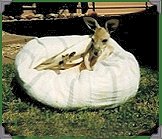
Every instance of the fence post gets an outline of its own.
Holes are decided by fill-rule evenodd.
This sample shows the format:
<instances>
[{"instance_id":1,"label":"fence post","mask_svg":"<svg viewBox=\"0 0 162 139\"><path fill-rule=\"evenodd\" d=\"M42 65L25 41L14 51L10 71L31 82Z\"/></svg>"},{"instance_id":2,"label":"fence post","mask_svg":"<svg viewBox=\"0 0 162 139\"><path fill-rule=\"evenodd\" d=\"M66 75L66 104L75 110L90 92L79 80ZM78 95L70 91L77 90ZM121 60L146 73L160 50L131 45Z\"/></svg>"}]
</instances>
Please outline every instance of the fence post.
<instances>
[{"instance_id":1,"label":"fence post","mask_svg":"<svg viewBox=\"0 0 162 139\"><path fill-rule=\"evenodd\" d=\"M93 10L94 12L95 10L95 2L92 2Z\"/></svg>"},{"instance_id":2,"label":"fence post","mask_svg":"<svg viewBox=\"0 0 162 139\"><path fill-rule=\"evenodd\" d=\"M146 10L148 9L148 2L145 2Z\"/></svg>"}]
</instances>

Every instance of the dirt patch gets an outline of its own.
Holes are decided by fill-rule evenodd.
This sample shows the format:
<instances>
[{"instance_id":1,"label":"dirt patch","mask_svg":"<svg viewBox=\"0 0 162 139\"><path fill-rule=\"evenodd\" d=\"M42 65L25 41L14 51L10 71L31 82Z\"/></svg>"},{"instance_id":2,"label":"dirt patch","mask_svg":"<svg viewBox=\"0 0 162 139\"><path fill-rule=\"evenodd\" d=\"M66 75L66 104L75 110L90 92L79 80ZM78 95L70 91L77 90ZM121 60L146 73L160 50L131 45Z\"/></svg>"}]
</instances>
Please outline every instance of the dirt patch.
<instances>
[{"instance_id":1,"label":"dirt patch","mask_svg":"<svg viewBox=\"0 0 162 139\"><path fill-rule=\"evenodd\" d=\"M24 45L25 44L29 41L35 37L28 36L24 36L13 34L12 34L2 31L2 63L4 64L13 63L17 54L21 49Z\"/></svg>"}]
</instances>

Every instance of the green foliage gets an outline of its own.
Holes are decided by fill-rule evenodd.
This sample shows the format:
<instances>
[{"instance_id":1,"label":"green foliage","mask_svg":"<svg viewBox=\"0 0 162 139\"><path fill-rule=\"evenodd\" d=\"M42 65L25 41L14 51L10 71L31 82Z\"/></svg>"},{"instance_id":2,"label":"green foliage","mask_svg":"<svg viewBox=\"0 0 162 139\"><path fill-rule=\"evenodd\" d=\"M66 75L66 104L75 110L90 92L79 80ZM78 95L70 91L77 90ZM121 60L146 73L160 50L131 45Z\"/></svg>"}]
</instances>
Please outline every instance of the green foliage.
<instances>
[{"instance_id":1,"label":"green foliage","mask_svg":"<svg viewBox=\"0 0 162 139\"><path fill-rule=\"evenodd\" d=\"M23 90L15 90L16 83L13 84L15 73L14 66L10 64L8 65L3 65L2 81L3 93L3 114L2 116L3 120L3 124L7 130L11 135L26 136L55 136L56 138L60 138L64 136L75 137L83 137L106 138L116 136L135 136L144 131L149 130L157 124L159 119L159 107L158 86L159 88L158 79L158 72L144 67L141 68L141 78L139 91L135 97L130 99L125 103L118 107L111 109L105 106L106 107L95 109L86 108L84 109L70 110L56 109L46 106L37 102L33 100L24 93Z\"/></svg>"}]
</instances>

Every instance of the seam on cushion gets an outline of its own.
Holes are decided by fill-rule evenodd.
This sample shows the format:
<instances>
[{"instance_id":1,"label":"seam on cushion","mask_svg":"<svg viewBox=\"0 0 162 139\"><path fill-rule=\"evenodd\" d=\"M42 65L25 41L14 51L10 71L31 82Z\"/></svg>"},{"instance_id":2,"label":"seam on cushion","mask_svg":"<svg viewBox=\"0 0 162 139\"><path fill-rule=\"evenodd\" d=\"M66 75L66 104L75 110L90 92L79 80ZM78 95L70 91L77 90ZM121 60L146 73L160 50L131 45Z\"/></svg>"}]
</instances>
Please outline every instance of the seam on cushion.
<instances>
[{"instance_id":1,"label":"seam on cushion","mask_svg":"<svg viewBox=\"0 0 162 139\"><path fill-rule=\"evenodd\" d=\"M114 103L117 99L117 94L118 90L116 89L118 89L117 86L117 77L113 69L111 68L110 67L106 73L111 72L109 73L112 79L112 81L113 85L112 88L113 92L112 90L113 95L112 99L113 98L116 98L116 99L114 99ZM106 66L111 66L109 64L103 61L102 64ZM115 67L119 67L117 66L115 65ZM108 90L109 90L109 89L108 88ZM109 99L109 96L108 97ZM111 101L112 101L112 100L111 99Z\"/></svg>"},{"instance_id":2,"label":"seam on cushion","mask_svg":"<svg viewBox=\"0 0 162 139\"><path fill-rule=\"evenodd\" d=\"M73 102L73 101L74 97L73 99L74 95L73 93L74 89L74 86L76 79L72 79L71 83L70 84L69 98L68 99L67 106L72 106Z\"/></svg>"},{"instance_id":3,"label":"seam on cushion","mask_svg":"<svg viewBox=\"0 0 162 139\"><path fill-rule=\"evenodd\" d=\"M109 68L109 71L112 79L112 83L113 85L112 86L113 90L112 94L113 92L113 97L110 98L114 98L114 101L117 101L117 93L116 93L118 88L117 87L117 77L113 69ZM112 101L112 100L111 99L111 101Z\"/></svg>"},{"instance_id":4,"label":"seam on cushion","mask_svg":"<svg viewBox=\"0 0 162 139\"><path fill-rule=\"evenodd\" d=\"M33 60L34 58L35 60L35 57L32 52L27 49L22 49L22 52L28 54L32 60L33 61L31 62L29 67L30 69L34 61Z\"/></svg>"},{"instance_id":5,"label":"seam on cushion","mask_svg":"<svg viewBox=\"0 0 162 139\"><path fill-rule=\"evenodd\" d=\"M117 83L117 77L113 69L109 68L108 72L110 72L110 75L112 79L112 88L113 92L112 90L113 96L111 98L114 98L114 100L112 99L111 101L115 101L113 102L117 101L117 94L118 90ZM107 97L110 98L109 96ZM109 89L108 88L108 90L109 90Z\"/></svg>"},{"instance_id":6,"label":"seam on cushion","mask_svg":"<svg viewBox=\"0 0 162 139\"><path fill-rule=\"evenodd\" d=\"M42 47L43 45L44 50L45 49L47 55L47 50L45 44L41 41L40 40L38 37L35 37L35 39Z\"/></svg>"},{"instance_id":7,"label":"seam on cushion","mask_svg":"<svg viewBox=\"0 0 162 139\"><path fill-rule=\"evenodd\" d=\"M40 73L34 77L34 78L27 84L24 85L28 87L28 90L32 90L31 89L35 82L36 83L41 77L42 75L43 77L44 73ZM32 94L32 96L33 96L33 95ZM40 98L39 97L39 99L40 99ZM43 101L43 100L42 99L42 101Z\"/></svg>"},{"instance_id":8,"label":"seam on cushion","mask_svg":"<svg viewBox=\"0 0 162 139\"><path fill-rule=\"evenodd\" d=\"M62 38L58 37L57 39L59 39L62 43L65 48L65 49L69 49L68 48L66 41Z\"/></svg>"},{"instance_id":9,"label":"seam on cushion","mask_svg":"<svg viewBox=\"0 0 162 139\"><path fill-rule=\"evenodd\" d=\"M115 63L114 64L110 63L108 63L105 61L100 62L105 66L112 67L112 66L118 68L120 68L120 66ZM119 62L119 61L118 60L118 62Z\"/></svg>"},{"instance_id":10,"label":"seam on cushion","mask_svg":"<svg viewBox=\"0 0 162 139\"><path fill-rule=\"evenodd\" d=\"M38 73L29 83L29 84L33 84L32 85L40 79L42 75L44 75L43 71L42 73Z\"/></svg>"},{"instance_id":11,"label":"seam on cushion","mask_svg":"<svg viewBox=\"0 0 162 139\"><path fill-rule=\"evenodd\" d=\"M89 75L91 74L88 74L89 83L89 87L90 91L89 98L90 105L92 106L92 93L93 91L94 93L93 88L92 85L93 87L92 81L93 81L95 80L91 78L94 77ZM92 70L92 72L93 72L93 71Z\"/></svg>"},{"instance_id":12,"label":"seam on cushion","mask_svg":"<svg viewBox=\"0 0 162 139\"><path fill-rule=\"evenodd\" d=\"M33 38L40 44L42 45L40 46L43 46L46 50L45 44L37 37Z\"/></svg>"}]
</instances>

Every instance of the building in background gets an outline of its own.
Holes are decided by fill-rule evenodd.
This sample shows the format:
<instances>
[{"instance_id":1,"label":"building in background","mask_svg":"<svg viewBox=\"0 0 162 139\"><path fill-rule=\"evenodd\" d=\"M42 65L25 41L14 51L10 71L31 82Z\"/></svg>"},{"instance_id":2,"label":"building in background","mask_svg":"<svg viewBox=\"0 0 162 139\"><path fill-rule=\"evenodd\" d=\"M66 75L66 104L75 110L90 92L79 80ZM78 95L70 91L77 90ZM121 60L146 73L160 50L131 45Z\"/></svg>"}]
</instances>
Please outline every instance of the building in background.
<instances>
[{"instance_id":1,"label":"building in background","mask_svg":"<svg viewBox=\"0 0 162 139\"><path fill-rule=\"evenodd\" d=\"M88 13L89 12L94 11L99 15L118 15L137 12L144 10L151 5L149 2L81 2L82 14ZM68 8L70 13L76 13L78 6L78 2L39 2L35 3L35 6L33 6L33 3L29 2L15 2L17 3L12 2L10 5L6 5L5 8L5 12L4 10L3 15L10 16L22 15L24 9L26 10L30 10L34 8L35 8L36 12L36 13L45 15L51 13L58 13L59 10L62 9Z\"/></svg>"}]
</instances>

